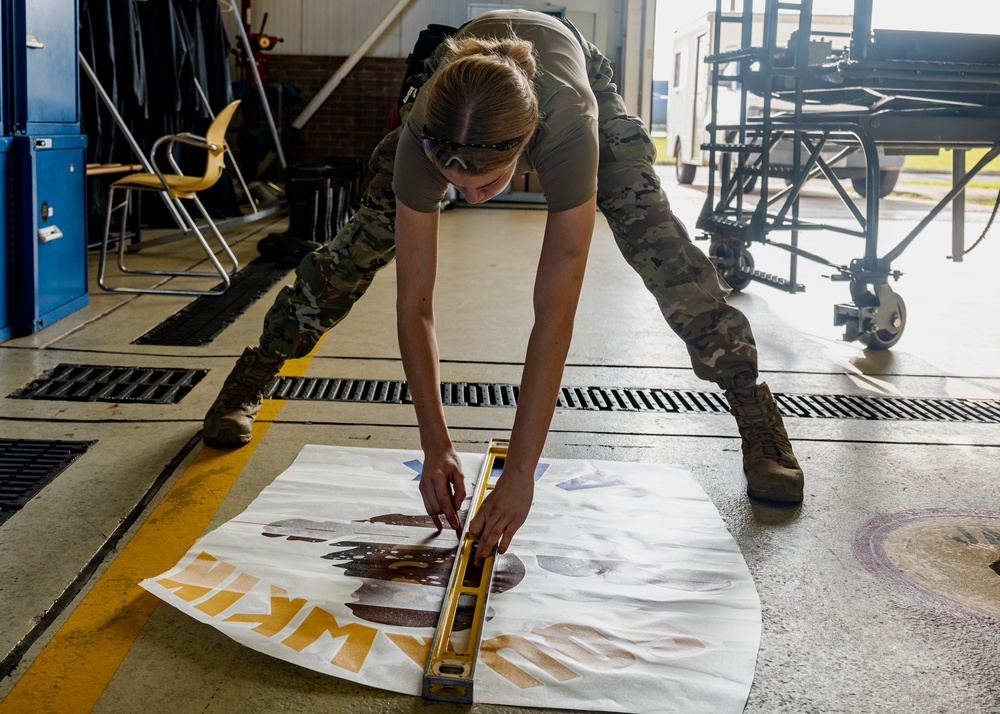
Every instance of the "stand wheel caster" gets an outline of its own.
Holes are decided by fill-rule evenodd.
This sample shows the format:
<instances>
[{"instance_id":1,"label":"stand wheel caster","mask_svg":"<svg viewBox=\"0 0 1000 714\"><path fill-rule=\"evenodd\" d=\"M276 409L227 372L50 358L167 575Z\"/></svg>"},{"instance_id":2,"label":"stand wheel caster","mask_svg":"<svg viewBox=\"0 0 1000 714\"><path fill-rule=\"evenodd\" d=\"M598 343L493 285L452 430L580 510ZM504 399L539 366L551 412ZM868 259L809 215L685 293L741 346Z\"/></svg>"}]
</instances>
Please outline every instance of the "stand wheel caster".
<instances>
[{"instance_id":1,"label":"stand wheel caster","mask_svg":"<svg viewBox=\"0 0 1000 714\"><path fill-rule=\"evenodd\" d=\"M859 336L859 341L869 349L878 350L887 350L897 343L902 335L906 320L906 308L903 299L896 294L894 308L889 316L890 327L877 328Z\"/></svg>"},{"instance_id":2,"label":"stand wheel caster","mask_svg":"<svg viewBox=\"0 0 1000 714\"><path fill-rule=\"evenodd\" d=\"M733 291L739 292L746 288L752 281L752 274L754 270L754 260L752 254L741 244L734 241L730 242L713 242L709 249L710 258L721 276Z\"/></svg>"},{"instance_id":3,"label":"stand wheel caster","mask_svg":"<svg viewBox=\"0 0 1000 714\"><path fill-rule=\"evenodd\" d=\"M851 290L855 305L860 309L860 321L857 338L866 348L874 350L887 350L898 342L902 335L906 321L906 307L904 301L885 284L876 285L872 293L858 285L852 283Z\"/></svg>"}]
</instances>

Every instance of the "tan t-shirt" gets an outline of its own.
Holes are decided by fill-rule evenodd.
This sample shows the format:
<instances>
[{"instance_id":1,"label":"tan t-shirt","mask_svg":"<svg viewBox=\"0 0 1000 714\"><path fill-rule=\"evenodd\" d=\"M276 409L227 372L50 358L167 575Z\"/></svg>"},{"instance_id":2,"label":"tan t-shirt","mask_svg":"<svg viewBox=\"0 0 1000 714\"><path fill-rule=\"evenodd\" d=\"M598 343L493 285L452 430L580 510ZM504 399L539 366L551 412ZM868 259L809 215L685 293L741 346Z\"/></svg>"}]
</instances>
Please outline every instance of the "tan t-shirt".
<instances>
[{"instance_id":1,"label":"tan t-shirt","mask_svg":"<svg viewBox=\"0 0 1000 714\"><path fill-rule=\"evenodd\" d=\"M534 80L539 100L540 123L519 161L517 173L537 172L550 212L564 211L582 204L596 193L598 160L597 117L597 102L588 80L588 64L580 42L572 32L558 20L542 13L520 10L503 10L486 13L463 26L456 36L505 37L512 33L534 44L538 69ZM399 141L394 164L393 192L409 208L422 212L436 212L448 184L424 152L420 137L427 93L421 92L414 103ZM432 75L427 87L435 80Z\"/></svg>"}]
</instances>

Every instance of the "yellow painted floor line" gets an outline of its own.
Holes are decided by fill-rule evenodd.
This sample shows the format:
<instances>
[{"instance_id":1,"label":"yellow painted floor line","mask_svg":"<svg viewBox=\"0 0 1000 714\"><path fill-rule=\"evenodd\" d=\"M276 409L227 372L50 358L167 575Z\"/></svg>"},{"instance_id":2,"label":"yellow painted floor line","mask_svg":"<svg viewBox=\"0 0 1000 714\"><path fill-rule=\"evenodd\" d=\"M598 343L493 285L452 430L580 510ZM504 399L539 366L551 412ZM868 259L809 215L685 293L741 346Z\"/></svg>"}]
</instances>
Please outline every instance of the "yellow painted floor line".
<instances>
[{"instance_id":1,"label":"yellow painted floor line","mask_svg":"<svg viewBox=\"0 0 1000 714\"><path fill-rule=\"evenodd\" d=\"M0 704L0 712L69 714L91 712L160 600L139 587L138 582L173 567L205 530L285 401L267 400L258 416L250 443L236 450L222 450L204 446L195 459L140 527ZM287 363L281 374L285 376L303 376L315 349L307 357Z\"/></svg>"}]
</instances>

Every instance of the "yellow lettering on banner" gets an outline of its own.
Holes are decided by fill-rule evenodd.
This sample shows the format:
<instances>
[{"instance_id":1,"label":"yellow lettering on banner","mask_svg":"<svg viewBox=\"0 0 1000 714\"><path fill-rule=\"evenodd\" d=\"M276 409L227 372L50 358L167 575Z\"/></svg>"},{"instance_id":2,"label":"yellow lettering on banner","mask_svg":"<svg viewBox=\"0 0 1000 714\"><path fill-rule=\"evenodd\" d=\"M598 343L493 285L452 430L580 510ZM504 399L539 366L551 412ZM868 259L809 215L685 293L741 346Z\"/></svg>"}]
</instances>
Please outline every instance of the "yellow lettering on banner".
<instances>
[{"instance_id":1,"label":"yellow lettering on banner","mask_svg":"<svg viewBox=\"0 0 1000 714\"><path fill-rule=\"evenodd\" d=\"M509 649L519 654L544 672L558 681L563 682L578 677L578 674L538 648L535 644L518 635L503 635L483 641L480 653L481 661L512 683L523 689L544 685L542 682L505 658L500 654L501 650Z\"/></svg>"},{"instance_id":2,"label":"yellow lettering on banner","mask_svg":"<svg viewBox=\"0 0 1000 714\"><path fill-rule=\"evenodd\" d=\"M541 636L549 646L573 660L593 670L616 670L631 666L635 661L635 655L614 643L598 630L588 626L563 623L532 629L532 633Z\"/></svg>"},{"instance_id":3,"label":"yellow lettering on banner","mask_svg":"<svg viewBox=\"0 0 1000 714\"><path fill-rule=\"evenodd\" d=\"M218 560L206 552L202 552L178 574L175 579L169 578L160 579L156 582L167 590L177 589L174 595L189 602L198 599L219 586L236 570L235 566Z\"/></svg>"},{"instance_id":4,"label":"yellow lettering on banner","mask_svg":"<svg viewBox=\"0 0 1000 714\"><path fill-rule=\"evenodd\" d=\"M650 654L659 657L677 657L691 655L697 650L705 649L706 645L699 639L684 635L666 635L660 639L635 643L643 646L644 650Z\"/></svg>"},{"instance_id":5,"label":"yellow lettering on banner","mask_svg":"<svg viewBox=\"0 0 1000 714\"><path fill-rule=\"evenodd\" d=\"M217 592L205 601L194 607L211 616L217 616L227 609L241 598L261 580L256 577L242 572L232 583Z\"/></svg>"},{"instance_id":6,"label":"yellow lettering on banner","mask_svg":"<svg viewBox=\"0 0 1000 714\"><path fill-rule=\"evenodd\" d=\"M270 613L244 613L232 615L226 618L224 622L251 622L260 623L251 630L267 637L272 636L286 627L305 605L307 600L303 598L289 599L287 591L279 587L271 585Z\"/></svg>"},{"instance_id":7,"label":"yellow lettering on banner","mask_svg":"<svg viewBox=\"0 0 1000 714\"><path fill-rule=\"evenodd\" d=\"M385 633L388 638L406 655L416 663L419 667L425 667L428 659L432 638L418 638L414 636L408 635Z\"/></svg>"},{"instance_id":8,"label":"yellow lettering on banner","mask_svg":"<svg viewBox=\"0 0 1000 714\"><path fill-rule=\"evenodd\" d=\"M331 660L332 664L355 673L360 670L372 646L377 633L377 629L354 623L344 626L339 625L333 615L315 606L294 632L281 642L299 652L315 642L326 632L334 638L347 636L347 640L340 649L337 655Z\"/></svg>"}]
</instances>

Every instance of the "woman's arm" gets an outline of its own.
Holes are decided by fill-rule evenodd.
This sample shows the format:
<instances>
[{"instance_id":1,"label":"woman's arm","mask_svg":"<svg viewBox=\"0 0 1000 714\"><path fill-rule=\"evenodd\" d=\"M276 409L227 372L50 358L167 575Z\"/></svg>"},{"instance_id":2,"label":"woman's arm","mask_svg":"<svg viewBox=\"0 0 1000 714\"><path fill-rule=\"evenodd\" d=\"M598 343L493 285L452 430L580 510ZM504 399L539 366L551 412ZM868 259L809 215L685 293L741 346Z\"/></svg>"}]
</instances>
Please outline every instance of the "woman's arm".
<instances>
[{"instance_id":1,"label":"woman's arm","mask_svg":"<svg viewBox=\"0 0 1000 714\"><path fill-rule=\"evenodd\" d=\"M417 417L424 458L420 488L425 507L440 529L439 514L444 514L448 523L458 532L462 531L457 512L465 497L464 480L460 462L450 438L441 401L438 350L435 332L433 299L437 268L438 228L439 212L423 213L412 210L397 200L396 235L397 304L397 328L400 353Z\"/></svg>"},{"instance_id":2,"label":"woman's arm","mask_svg":"<svg viewBox=\"0 0 1000 714\"><path fill-rule=\"evenodd\" d=\"M545 442L561 384L563 370L572 336L574 319L583 280L595 220L596 196L574 209L549 214L535 282L533 301L535 318L528 344L515 419L502 475L474 518L469 531L480 540L479 553L488 554L499 542L499 553L506 551L514 535L526 518L532 502L535 470Z\"/></svg>"}]
</instances>

